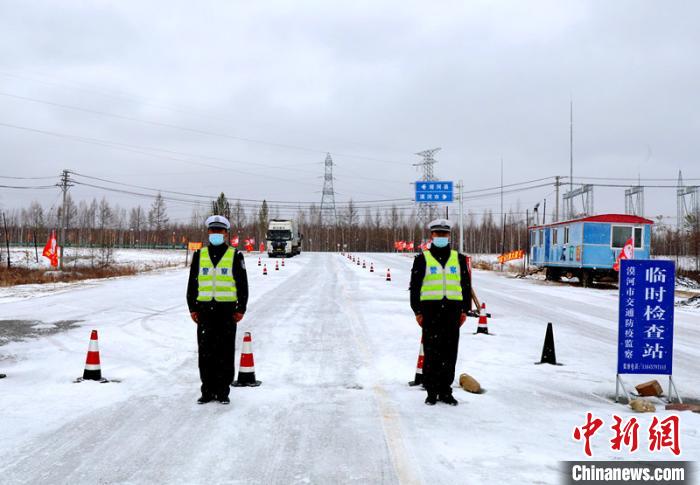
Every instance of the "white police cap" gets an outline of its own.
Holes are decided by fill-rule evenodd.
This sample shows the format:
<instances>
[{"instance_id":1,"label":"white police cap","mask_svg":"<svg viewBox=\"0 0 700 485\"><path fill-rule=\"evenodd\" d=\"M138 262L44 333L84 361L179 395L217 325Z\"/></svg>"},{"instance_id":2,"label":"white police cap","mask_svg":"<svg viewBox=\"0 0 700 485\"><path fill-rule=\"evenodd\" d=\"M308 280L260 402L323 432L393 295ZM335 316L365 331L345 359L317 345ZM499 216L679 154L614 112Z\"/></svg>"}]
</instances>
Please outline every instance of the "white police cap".
<instances>
[{"instance_id":1,"label":"white police cap","mask_svg":"<svg viewBox=\"0 0 700 485\"><path fill-rule=\"evenodd\" d=\"M446 219L435 219L428 224L429 231L443 231L450 232L452 228L452 222Z\"/></svg>"},{"instance_id":2,"label":"white police cap","mask_svg":"<svg viewBox=\"0 0 700 485\"><path fill-rule=\"evenodd\" d=\"M225 229L227 230L230 229L230 223L226 217L219 215L213 215L206 219L206 225L208 228Z\"/></svg>"}]
</instances>

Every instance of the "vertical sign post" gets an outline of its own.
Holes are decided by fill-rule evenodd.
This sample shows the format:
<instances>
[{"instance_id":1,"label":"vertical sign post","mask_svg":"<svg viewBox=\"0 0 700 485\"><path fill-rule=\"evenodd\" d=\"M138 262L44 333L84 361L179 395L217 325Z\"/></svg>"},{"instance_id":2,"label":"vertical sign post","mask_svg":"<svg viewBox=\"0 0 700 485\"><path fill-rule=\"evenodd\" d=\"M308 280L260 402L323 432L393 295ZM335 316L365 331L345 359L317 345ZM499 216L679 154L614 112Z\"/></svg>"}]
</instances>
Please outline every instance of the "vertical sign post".
<instances>
[{"instance_id":1,"label":"vertical sign post","mask_svg":"<svg viewBox=\"0 0 700 485\"><path fill-rule=\"evenodd\" d=\"M674 318L675 264L671 261L622 259L620 267L619 302L618 358L616 386L616 402L619 395L619 386L627 394L620 376L624 374L645 374L668 375L669 379L668 399L670 403L673 389L680 403L682 402L673 382L672 375Z\"/></svg>"}]
</instances>

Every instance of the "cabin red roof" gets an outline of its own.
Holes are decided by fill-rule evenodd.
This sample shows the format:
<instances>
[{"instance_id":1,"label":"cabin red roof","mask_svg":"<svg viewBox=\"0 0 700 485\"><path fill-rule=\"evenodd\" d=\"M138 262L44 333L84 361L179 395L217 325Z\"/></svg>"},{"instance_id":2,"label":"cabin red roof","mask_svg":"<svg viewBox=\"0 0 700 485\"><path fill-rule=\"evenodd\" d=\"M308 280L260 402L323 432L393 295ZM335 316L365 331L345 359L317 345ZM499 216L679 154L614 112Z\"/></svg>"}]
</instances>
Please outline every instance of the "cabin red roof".
<instances>
[{"instance_id":1,"label":"cabin red roof","mask_svg":"<svg viewBox=\"0 0 700 485\"><path fill-rule=\"evenodd\" d=\"M529 229L542 228L578 222L616 223L635 224L653 224L653 221L639 216L624 214L602 214L591 216L548 224L535 226L530 226Z\"/></svg>"}]
</instances>

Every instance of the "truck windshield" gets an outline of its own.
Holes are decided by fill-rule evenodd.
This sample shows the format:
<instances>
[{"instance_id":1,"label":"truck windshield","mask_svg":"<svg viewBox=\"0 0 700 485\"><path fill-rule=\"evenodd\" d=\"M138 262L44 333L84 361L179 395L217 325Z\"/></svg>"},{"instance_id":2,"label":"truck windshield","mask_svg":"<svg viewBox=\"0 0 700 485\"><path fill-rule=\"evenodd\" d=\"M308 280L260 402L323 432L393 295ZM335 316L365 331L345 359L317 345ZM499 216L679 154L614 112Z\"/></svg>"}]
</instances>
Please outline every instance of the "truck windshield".
<instances>
[{"instance_id":1,"label":"truck windshield","mask_svg":"<svg viewBox=\"0 0 700 485\"><path fill-rule=\"evenodd\" d=\"M269 230L267 234L267 239L270 240L290 240L291 238L291 231L287 230Z\"/></svg>"}]
</instances>

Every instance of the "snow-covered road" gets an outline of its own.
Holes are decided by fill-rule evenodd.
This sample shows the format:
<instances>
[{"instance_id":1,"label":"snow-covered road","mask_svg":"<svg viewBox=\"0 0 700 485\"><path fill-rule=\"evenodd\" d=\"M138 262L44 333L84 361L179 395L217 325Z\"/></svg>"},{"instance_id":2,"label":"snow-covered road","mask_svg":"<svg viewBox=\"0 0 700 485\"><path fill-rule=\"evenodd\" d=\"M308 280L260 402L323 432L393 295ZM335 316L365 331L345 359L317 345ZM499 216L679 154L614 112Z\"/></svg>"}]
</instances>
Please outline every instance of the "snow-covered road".
<instances>
[{"instance_id":1,"label":"snow-covered road","mask_svg":"<svg viewBox=\"0 0 700 485\"><path fill-rule=\"evenodd\" d=\"M390 254L359 255L377 266L373 274L339 255L307 253L288 261L278 272L267 258L269 276L263 276L254 256L247 259L251 290L249 312L239 325L238 348L244 331L252 331L259 388L232 388L231 406L194 404L198 394L195 329L184 302L187 271L180 269L63 287L61 291L0 297L0 320L50 323L78 319L77 327L0 347L0 371L9 375L0 384L0 476L5 483L557 483L560 477L559 460L583 459L582 445L571 438L573 427L582 425L588 410L612 425L611 414L630 416L632 411L611 401L615 385L617 297L616 291L587 289L507 278L491 272L475 272L476 290L494 317L489 324L493 336L472 335L477 323L470 318L463 328L457 372L472 373L487 391L477 396L455 389L460 407L423 405L424 393L405 384L414 376L420 333L407 302L411 258ZM681 395L700 398L700 313L677 309L675 375ZM99 329L103 374L121 383L70 382L81 374L91 328ZM700 456L700 414L681 414L682 460ZM547 321L553 322L560 367L537 366ZM609 432L593 440L594 459L618 459L630 455L609 450ZM674 459L668 451L653 454L643 449L632 458ZM642 428L651 421L651 415L640 415ZM385 282L386 268L391 268L393 282Z\"/></svg>"}]
</instances>

